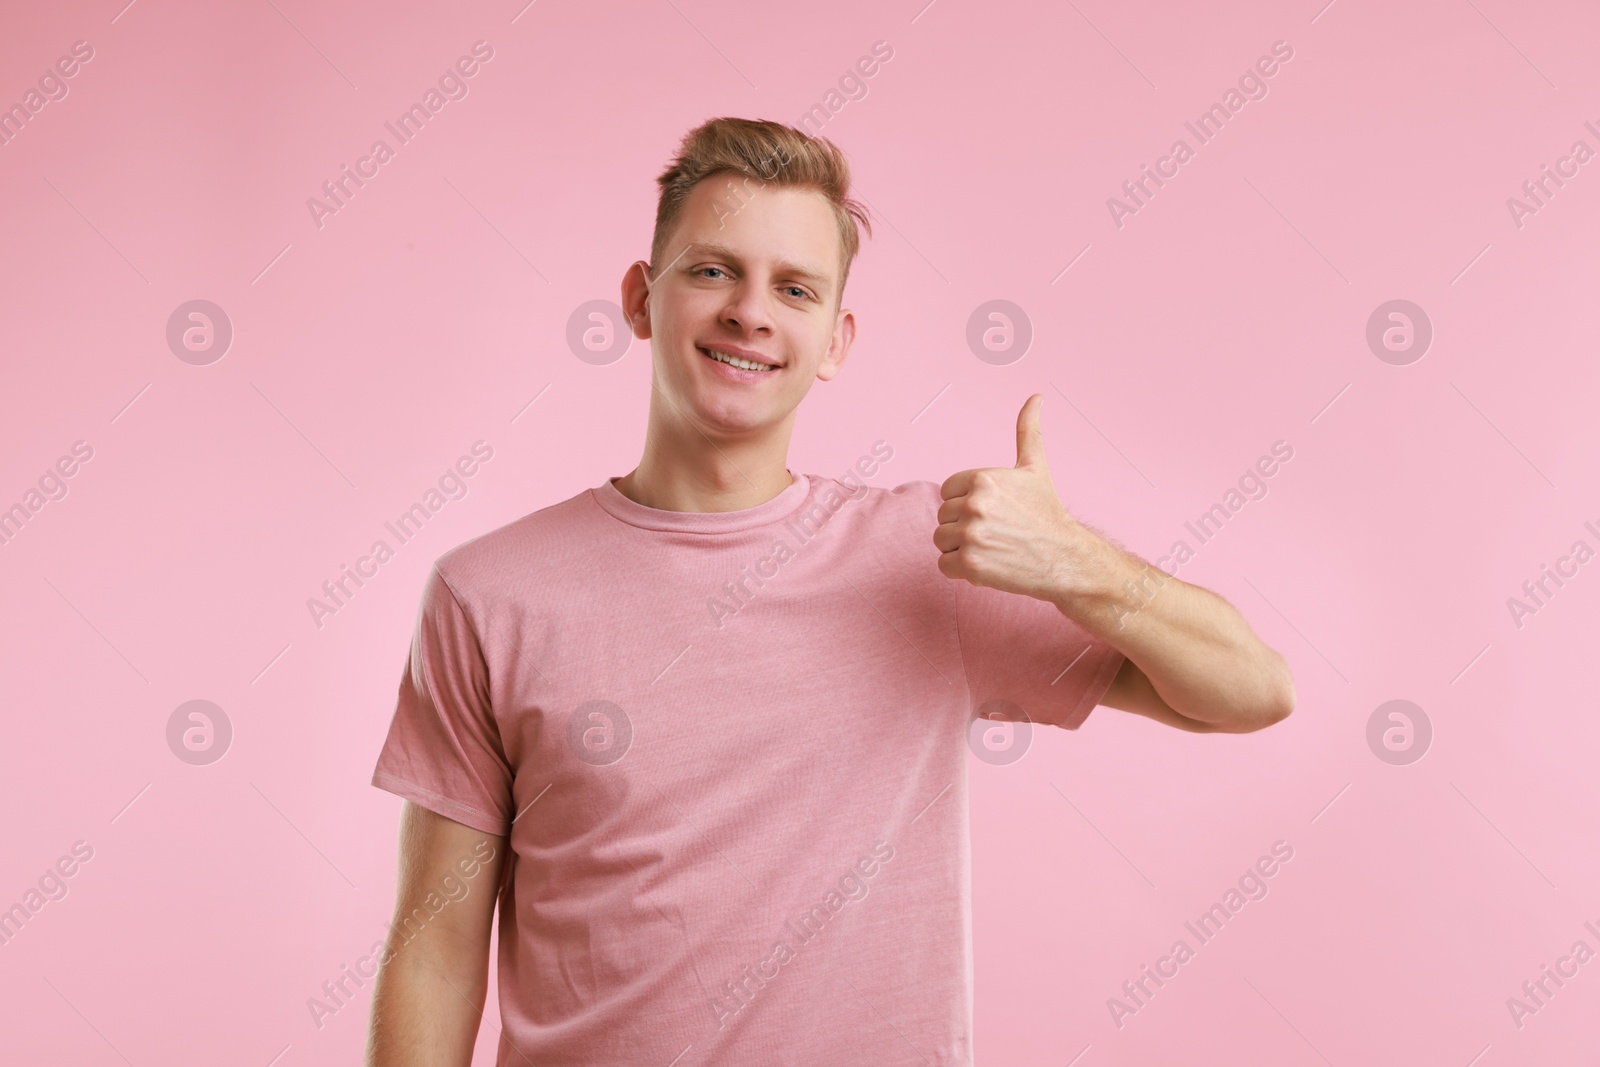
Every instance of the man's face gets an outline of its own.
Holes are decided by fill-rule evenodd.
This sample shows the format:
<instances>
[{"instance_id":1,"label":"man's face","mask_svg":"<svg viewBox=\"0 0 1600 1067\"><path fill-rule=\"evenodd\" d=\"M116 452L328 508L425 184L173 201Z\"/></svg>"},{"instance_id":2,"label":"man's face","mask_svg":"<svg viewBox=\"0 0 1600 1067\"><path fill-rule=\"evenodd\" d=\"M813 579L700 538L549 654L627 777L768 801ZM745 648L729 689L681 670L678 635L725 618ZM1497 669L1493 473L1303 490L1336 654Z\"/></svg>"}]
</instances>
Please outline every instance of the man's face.
<instances>
[{"instance_id":1,"label":"man's face","mask_svg":"<svg viewBox=\"0 0 1600 1067\"><path fill-rule=\"evenodd\" d=\"M673 410L707 433L741 434L777 425L789 417L816 379L829 380L836 374L854 337L854 316L839 309L840 241L833 212L825 197L815 190L773 186L731 175L716 175L698 184L690 194L648 290L648 320L635 318L635 336L651 337L656 383ZM711 358L712 351L744 358L776 369L742 370Z\"/></svg>"}]
</instances>

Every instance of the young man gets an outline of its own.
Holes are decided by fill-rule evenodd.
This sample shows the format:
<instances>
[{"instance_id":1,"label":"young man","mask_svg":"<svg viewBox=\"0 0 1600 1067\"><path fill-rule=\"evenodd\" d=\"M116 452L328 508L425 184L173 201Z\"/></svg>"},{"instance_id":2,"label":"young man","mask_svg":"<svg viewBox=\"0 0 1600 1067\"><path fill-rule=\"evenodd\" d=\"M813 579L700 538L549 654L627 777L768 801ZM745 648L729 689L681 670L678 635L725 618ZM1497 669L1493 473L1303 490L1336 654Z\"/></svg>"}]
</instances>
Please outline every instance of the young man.
<instances>
[{"instance_id":1,"label":"young man","mask_svg":"<svg viewBox=\"0 0 1600 1067\"><path fill-rule=\"evenodd\" d=\"M1018 415L1018 465L884 488L790 471L784 464L798 406L815 380L832 380L850 352L856 321L840 300L865 214L848 196L849 171L836 146L777 123L720 118L691 131L663 176L651 260L630 267L621 290L635 336L652 342L653 386L645 451L636 469L445 552L429 574L397 707L372 783L405 798L396 915L375 989L369 1065L468 1065L484 1001L490 924L499 900L500 1065L971 1064L972 1011L966 764L991 718L1077 728L1099 702L1192 731L1249 732L1285 718L1295 701L1288 667L1221 598L1158 572L1076 523L1053 491L1034 396Z\"/></svg>"}]
</instances>

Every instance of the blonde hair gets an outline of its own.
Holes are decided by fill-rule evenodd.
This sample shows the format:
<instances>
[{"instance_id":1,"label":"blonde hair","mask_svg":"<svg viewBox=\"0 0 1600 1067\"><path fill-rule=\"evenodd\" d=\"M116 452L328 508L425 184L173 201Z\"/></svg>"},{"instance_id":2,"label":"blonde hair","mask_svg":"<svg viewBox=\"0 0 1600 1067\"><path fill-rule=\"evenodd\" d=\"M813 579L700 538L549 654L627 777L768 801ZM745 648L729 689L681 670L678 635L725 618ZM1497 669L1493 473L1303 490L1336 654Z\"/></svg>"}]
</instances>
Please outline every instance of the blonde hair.
<instances>
[{"instance_id":1,"label":"blonde hair","mask_svg":"<svg viewBox=\"0 0 1600 1067\"><path fill-rule=\"evenodd\" d=\"M840 301L852 262L859 250L858 222L871 235L871 222L864 205L849 197L850 171L842 151L829 140L813 137L795 127L771 121L724 117L710 119L684 136L674 162L656 179L661 188L651 249L651 276L667 265L662 262L667 241L682 214L685 201L697 183L726 172L773 185L814 189L828 200L835 215L841 246Z\"/></svg>"}]
</instances>

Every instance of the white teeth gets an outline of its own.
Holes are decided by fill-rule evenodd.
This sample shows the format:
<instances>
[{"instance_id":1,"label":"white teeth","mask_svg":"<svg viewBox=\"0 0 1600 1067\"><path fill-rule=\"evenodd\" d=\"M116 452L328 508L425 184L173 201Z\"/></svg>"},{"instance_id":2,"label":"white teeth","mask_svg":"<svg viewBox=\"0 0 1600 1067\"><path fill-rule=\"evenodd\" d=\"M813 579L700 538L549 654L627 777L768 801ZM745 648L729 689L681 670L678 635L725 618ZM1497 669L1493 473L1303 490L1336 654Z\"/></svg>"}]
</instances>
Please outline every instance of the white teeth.
<instances>
[{"instance_id":1,"label":"white teeth","mask_svg":"<svg viewBox=\"0 0 1600 1067\"><path fill-rule=\"evenodd\" d=\"M726 363L740 369L753 370L770 370L777 369L767 365L753 362L726 355L722 353L706 350L702 350L715 360Z\"/></svg>"}]
</instances>

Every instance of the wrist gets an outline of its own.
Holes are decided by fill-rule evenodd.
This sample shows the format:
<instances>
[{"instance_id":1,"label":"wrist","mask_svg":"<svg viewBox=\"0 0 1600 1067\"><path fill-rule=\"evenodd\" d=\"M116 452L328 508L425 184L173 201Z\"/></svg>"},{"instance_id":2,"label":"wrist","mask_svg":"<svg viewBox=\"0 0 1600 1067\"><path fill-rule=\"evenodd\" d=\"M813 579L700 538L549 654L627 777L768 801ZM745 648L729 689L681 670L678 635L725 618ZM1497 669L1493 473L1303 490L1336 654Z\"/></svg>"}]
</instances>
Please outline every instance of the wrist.
<instances>
[{"instance_id":1,"label":"wrist","mask_svg":"<svg viewBox=\"0 0 1600 1067\"><path fill-rule=\"evenodd\" d=\"M1147 607L1172 577L1145 561L1122 551L1103 539L1095 538L1095 549L1075 570L1077 579L1062 587L1052 599L1062 612L1095 632L1104 633L1122 630L1132 618Z\"/></svg>"}]
</instances>

